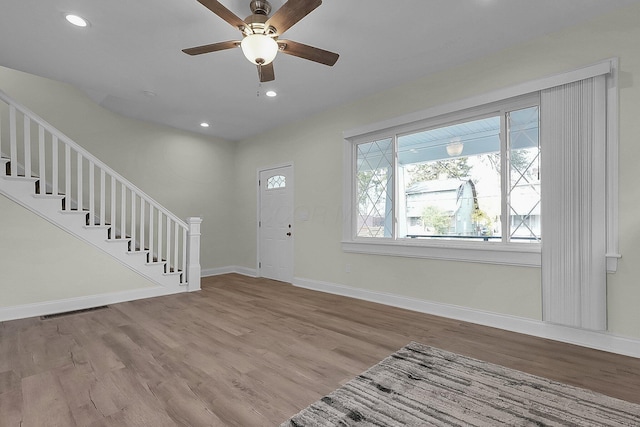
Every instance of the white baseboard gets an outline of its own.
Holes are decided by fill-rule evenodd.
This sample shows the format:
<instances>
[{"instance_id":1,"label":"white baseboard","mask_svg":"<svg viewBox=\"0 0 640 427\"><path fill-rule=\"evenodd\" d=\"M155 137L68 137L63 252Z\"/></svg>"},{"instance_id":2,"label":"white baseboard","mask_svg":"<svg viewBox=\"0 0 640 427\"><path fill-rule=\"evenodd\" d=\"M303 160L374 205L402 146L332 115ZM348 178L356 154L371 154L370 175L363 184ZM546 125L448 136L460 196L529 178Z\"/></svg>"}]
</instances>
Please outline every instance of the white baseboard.
<instances>
[{"instance_id":1,"label":"white baseboard","mask_svg":"<svg viewBox=\"0 0 640 427\"><path fill-rule=\"evenodd\" d=\"M159 286L143 288L133 290L80 297L7 307L0 307L0 321L4 321L61 313L69 311L78 310L110 304L174 294L186 291L181 288L167 288Z\"/></svg>"},{"instance_id":2,"label":"white baseboard","mask_svg":"<svg viewBox=\"0 0 640 427\"><path fill-rule=\"evenodd\" d=\"M201 277L207 277L220 275L232 273L235 273L250 277L257 277L257 271L254 269L238 266L229 266L225 267L208 269L203 269L201 272Z\"/></svg>"},{"instance_id":3,"label":"white baseboard","mask_svg":"<svg viewBox=\"0 0 640 427\"><path fill-rule=\"evenodd\" d=\"M5 307L0 307L0 322L5 321L34 317L76 310L80 310L104 305L179 293L189 290L183 287L175 288L167 288L159 286L132 290L57 300ZM236 273L252 277L256 277L256 270L238 266L229 266L225 267L203 270L201 272L201 277L213 276L232 273Z\"/></svg>"},{"instance_id":4,"label":"white baseboard","mask_svg":"<svg viewBox=\"0 0 640 427\"><path fill-rule=\"evenodd\" d=\"M294 278L292 285L312 290L350 297L458 320L497 328L623 355L640 358L640 340L614 335L610 333L589 331L551 324L536 320L506 315L442 303L434 302L387 293L357 288L303 278ZM181 288L150 287L133 290L8 307L0 308L0 321L4 321L39 316L111 304L184 292ZM257 270L239 266L228 266L223 268L203 269L200 276L204 277L235 273L257 278Z\"/></svg>"},{"instance_id":5,"label":"white baseboard","mask_svg":"<svg viewBox=\"0 0 640 427\"><path fill-rule=\"evenodd\" d=\"M293 285L304 288L383 304L434 315L492 327L595 349L633 357L640 358L640 340L618 336L604 332L597 332L546 323L541 321L513 316L494 313L464 307L429 301L387 293L368 290L302 278L294 278Z\"/></svg>"},{"instance_id":6,"label":"white baseboard","mask_svg":"<svg viewBox=\"0 0 640 427\"><path fill-rule=\"evenodd\" d=\"M225 267L206 269L202 269L201 272L201 277L207 277L220 275L234 273L236 272L234 267L232 266L229 266Z\"/></svg>"}]
</instances>

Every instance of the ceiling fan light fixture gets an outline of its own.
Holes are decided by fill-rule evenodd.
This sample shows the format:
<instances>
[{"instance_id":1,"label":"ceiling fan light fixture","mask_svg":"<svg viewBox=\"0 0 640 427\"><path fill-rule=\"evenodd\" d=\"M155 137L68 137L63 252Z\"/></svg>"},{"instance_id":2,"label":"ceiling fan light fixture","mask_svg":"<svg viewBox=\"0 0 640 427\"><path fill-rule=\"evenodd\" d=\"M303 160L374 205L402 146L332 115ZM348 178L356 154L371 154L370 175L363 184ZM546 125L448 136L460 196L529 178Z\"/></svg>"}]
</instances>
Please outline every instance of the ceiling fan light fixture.
<instances>
[{"instance_id":1,"label":"ceiling fan light fixture","mask_svg":"<svg viewBox=\"0 0 640 427\"><path fill-rule=\"evenodd\" d=\"M184 53L192 56L241 47L244 55L251 63L257 65L258 77L261 83L273 81L275 77L273 62L279 50L286 54L329 66L333 66L338 59L339 55L335 53L289 40L279 40L280 35L284 33L294 25L322 4L322 0L281 0L285 3L270 17L271 6L268 0L251 0L250 5L252 14L243 20L216 0L199 0L197 1L243 34L242 42L231 40L183 49Z\"/></svg>"},{"instance_id":2,"label":"ceiling fan light fixture","mask_svg":"<svg viewBox=\"0 0 640 427\"><path fill-rule=\"evenodd\" d=\"M266 65L272 62L276 57L278 50L278 44L273 38L262 34L252 34L245 37L244 38L241 43L241 47L244 54L247 59L254 64L259 65Z\"/></svg>"}]
</instances>

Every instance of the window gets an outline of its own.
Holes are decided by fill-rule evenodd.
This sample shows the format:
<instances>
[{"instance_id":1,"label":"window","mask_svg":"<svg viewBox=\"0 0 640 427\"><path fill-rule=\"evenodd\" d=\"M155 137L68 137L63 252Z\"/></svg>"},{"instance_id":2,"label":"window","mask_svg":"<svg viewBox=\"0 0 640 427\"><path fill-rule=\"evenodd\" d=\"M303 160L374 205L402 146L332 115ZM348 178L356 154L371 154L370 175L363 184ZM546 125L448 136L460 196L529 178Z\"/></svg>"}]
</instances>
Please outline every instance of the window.
<instances>
[{"instance_id":1,"label":"window","mask_svg":"<svg viewBox=\"0 0 640 427\"><path fill-rule=\"evenodd\" d=\"M463 121L397 137L398 221L397 238L440 239L462 239L469 241L539 242L541 237L540 223L539 134L539 106L535 106L493 115L479 119ZM507 128L505 145L501 140L501 128ZM503 163L507 166L508 174L504 178L501 173Z\"/></svg>"},{"instance_id":2,"label":"window","mask_svg":"<svg viewBox=\"0 0 640 427\"><path fill-rule=\"evenodd\" d=\"M388 138L380 141L376 141L357 145L357 203L358 207L357 224L357 237L392 237L392 203L391 199L392 195L393 160L392 139Z\"/></svg>"},{"instance_id":3,"label":"window","mask_svg":"<svg viewBox=\"0 0 640 427\"><path fill-rule=\"evenodd\" d=\"M541 104L541 94L548 90L599 76L605 76L607 89L593 111L606 119L607 137L598 147L592 160L606 170L607 193L606 200L607 221L601 233L606 233L608 271L615 271L617 256L617 231L616 169L617 147L616 118L617 92L615 79L617 63L614 58L574 71L524 83L516 86L345 132L344 195L345 217L342 246L344 251L350 252L530 266L540 266L545 231L560 220L553 208L558 202L550 189L559 183L570 192L581 174L562 176L556 172L565 168L561 165L550 167L549 156L567 144L566 132L560 131L549 141L550 129L557 125L549 117L559 117L551 102ZM567 126L568 121L558 121L557 126ZM580 212L572 207L568 208L569 212Z\"/></svg>"},{"instance_id":4,"label":"window","mask_svg":"<svg viewBox=\"0 0 640 427\"><path fill-rule=\"evenodd\" d=\"M494 105L486 108L490 112L478 117L478 110L469 112L467 117L451 122L449 117L442 118L428 128L373 141L354 144L356 164L356 238L428 239L486 242L540 243L541 238L540 221L540 173L539 114L538 97L532 96L526 102L505 103L505 107L519 107L511 109Z\"/></svg>"}]
</instances>

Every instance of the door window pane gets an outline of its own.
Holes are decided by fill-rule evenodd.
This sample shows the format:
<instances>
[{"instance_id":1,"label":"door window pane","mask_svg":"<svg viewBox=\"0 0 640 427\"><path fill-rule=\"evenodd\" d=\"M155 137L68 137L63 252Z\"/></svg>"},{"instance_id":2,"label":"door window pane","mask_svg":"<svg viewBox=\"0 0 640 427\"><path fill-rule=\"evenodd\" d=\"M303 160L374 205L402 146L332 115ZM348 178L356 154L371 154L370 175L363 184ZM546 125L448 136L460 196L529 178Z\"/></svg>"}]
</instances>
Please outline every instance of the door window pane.
<instances>
[{"instance_id":1,"label":"door window pane","mask_svg":"<svg viewBox=\"0 0 640 427\"><path fill-rule=\"evenodd\" d=\"M276 175L268 178L267 183L267 188L268 190L284 188L286 187L286 177L282 175Z\"/></svg>"}]
</instances>

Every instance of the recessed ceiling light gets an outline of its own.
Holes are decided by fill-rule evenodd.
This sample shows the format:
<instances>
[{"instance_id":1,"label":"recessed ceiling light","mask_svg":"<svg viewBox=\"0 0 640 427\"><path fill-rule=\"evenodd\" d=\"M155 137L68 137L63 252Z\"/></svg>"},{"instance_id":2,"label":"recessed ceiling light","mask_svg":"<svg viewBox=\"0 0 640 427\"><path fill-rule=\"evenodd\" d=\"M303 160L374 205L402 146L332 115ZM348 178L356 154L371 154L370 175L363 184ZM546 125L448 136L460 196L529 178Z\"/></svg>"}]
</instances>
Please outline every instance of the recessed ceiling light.
<instances>
[{"instance_id":1,"label":"recessed ceiling light","mask_svg":"<svg viewBox=\"0 0 640 427\"><path fill-rule=\"evenodd\" d=\"M77 15L73 14L65 14L65 19L70 23L76 26L81 27L86 27L88 26L88 22L83 18Z\"/></svg>"},{"instance_id":2,"label":"recessed ceiling light","mask_svg":"<svg viewBox=\"0 0 640 427\"><path fill-rule=\"evenodd\" d=\"M266 92L266 96L270 97L274 97L278 95L277 94L275 91L272 90L270 90Z\"/></svg>"},{"instance_id":3,"label":"recessed ceiling light","mask_svg":"<svg viewBox=\"0 0 640 427\"><path fill-rule=\"evenodd\" d=\"M204 128L207 128L211 125L207 124L209 123L204 122L200 123L200 126Z\"/></svg>"}]
</instances>

